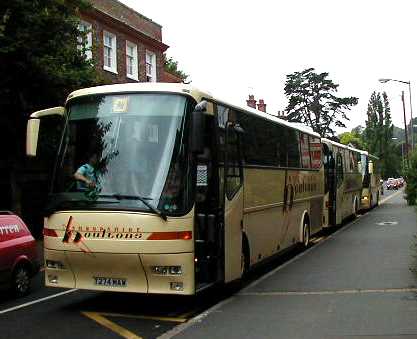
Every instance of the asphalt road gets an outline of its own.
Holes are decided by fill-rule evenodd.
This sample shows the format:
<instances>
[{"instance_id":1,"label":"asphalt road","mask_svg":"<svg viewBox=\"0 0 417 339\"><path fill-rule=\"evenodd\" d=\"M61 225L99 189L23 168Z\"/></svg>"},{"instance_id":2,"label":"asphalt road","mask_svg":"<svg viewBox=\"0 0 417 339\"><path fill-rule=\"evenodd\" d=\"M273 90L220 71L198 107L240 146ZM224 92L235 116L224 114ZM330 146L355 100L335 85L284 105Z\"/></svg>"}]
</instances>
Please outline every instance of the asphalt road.
<instances>
[{"instance_id":1,"label":"asphalt road","mask_svg":"<svg viewBox=\"0 0 417 339\"><path fill-rule=\"evenodd\" d=\"M202 337L213 338L235 337L244 338L278 337L287 338L322 338L327 336L334 338L354 338L359 335L406 334L417 336L415 280L409 269L412 263L411 247L417 224L414 210L406 206L400 193L381 206L362 216L353 223L348 223L331 235L320 235L311 248L303 252L293 251L252 273L242 285L214 289L195 297L142 296L129 294L92 292L75 290L62 290L43 287L43 272L34 279L32 293L28 297L15 300L6 294L0 294L0 316L1 338L14 338L27 335L33 338L141 338L171 337L175 335L190 338ZM395 225L376 225L385 221L395 221ZM384 199L397 192L387 191Z\"/></svg>"},{"instance_id":2,"label":"asphalt road","mask_svg":"<svg viewBox=\"0 0 417 339\"><path fill-rule=\"evenodd\" d=\"M314 247L260 279L254 282L221 304L168 334L177 338L332 338L356 339L377 338L417 338L417 277L410 269L415 267L415 235L417 231L417 222L414 208L406 206L401 193L390 192L386 195L395 194L386 203L359 218Z\"/></svg>"}]
</instances>

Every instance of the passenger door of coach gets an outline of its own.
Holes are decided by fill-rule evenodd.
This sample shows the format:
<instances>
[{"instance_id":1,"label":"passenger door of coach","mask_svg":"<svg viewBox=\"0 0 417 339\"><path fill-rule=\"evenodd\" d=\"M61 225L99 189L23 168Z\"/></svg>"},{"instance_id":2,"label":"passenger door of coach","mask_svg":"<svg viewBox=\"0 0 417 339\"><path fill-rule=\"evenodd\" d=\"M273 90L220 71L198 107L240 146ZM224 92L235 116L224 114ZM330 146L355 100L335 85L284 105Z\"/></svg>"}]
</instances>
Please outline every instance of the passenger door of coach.
<instances>
[{"instance_id":1,"label":"passenger door of coach","mask_svg":"<svg viewBox=\"0 0 417 339\"><path fill-rule=\"evenodd\" d=\"M341 153L337 151L336 156L336 167L335 165L336 178L335 182L336 186L336 203L335 216L336 222L334 225L340 224L342 221L343 210L344 206L343 202L344 194L344 170L343 157Z\"/></svg>"},{"instance_id":2,"label":"passenger door of coach","mask_svg":"<svg viewBox=\"0 0 417 339\"><path fill-rule=\"evenodd\" d=\"M328 147L327 145L324 145L324 151L326 159L327 166L325 174L327 181L329 194L328 201L328 219L330 225L335 226L336 224L337 199L337 181L335 159L333 153Z\"/></svg>"},{"instance_id":3,"label":"passenger door of coach","mask_svg":"<svg viewBox=\"0 0 417 339\"><path fill-rule=\"evenodd\" d=\"M240 278L242 272L241 268L242 260L242 239L243 217L243 201L244 197L243 190L243 174L241 145L240 138L241 131L237 124L228 121L225 130L225 162L224 173L224 204L225 212L224 216L225 222L224 228L225 266L225 282L227 282Z\"/></svg>"}]
</instances>

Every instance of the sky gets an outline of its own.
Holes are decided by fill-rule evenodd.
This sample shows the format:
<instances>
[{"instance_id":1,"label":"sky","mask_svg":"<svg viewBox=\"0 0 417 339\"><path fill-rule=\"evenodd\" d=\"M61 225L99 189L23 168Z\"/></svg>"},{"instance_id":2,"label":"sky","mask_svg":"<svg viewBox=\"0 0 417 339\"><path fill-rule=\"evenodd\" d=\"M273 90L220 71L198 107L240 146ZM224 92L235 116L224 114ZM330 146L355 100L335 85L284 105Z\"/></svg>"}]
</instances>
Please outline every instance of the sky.
<instances>
[{"instance_id":1,"label":"sky","mask_svg":"<svg viewBox=\"0 0 417 339\"><path fill-rule=\"evenodd\" d=\"M267 106L267 112L272 114L285 109L287 102L284 92L286 75L312 67L319 73L328 72L329 78L339 85L338 96L358 96L359 102L348 114L350 121L346 122L347 129L337 129L338 133L350 130L356 126L365 124L368 101L373 91L386 91L390 101L393 124L400 127L404 127L401 97L401 91L405 91L406 115L410 119L409 86L397 82L379 83L377 79L388 78L411 82L412 103L415 110L413 117L417 117L417 24L416 15L417 3L412 0L348 0L298 0L276 1L267 0L247 1L222 0L200 1L179 0L171 1L154 0L150 1L118 0L163 26L163 42L170 46L166 54L178 62L179 69L190 75L191 84L233 103L245 105L248 94L254 94L256 99L264 99Z\"/></svg>"}]
</instances>

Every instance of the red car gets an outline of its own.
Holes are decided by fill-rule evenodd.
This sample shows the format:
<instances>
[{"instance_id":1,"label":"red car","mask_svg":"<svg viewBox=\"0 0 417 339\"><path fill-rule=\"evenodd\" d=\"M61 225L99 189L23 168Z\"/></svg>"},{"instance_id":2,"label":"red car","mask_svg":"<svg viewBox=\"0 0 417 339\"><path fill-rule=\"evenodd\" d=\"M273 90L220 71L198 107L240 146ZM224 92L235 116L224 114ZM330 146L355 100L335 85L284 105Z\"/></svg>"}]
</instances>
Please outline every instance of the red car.
<instances>
[{"instance_id":1,"label":"red car","mask_svg":"<svg viewBox=\"0 0 417 339\"><path fill-rule=\"evenodd\" d=\"M17 296L22 296L27 294L30 289L31 278L39 271L39 264L35 239L33 237L24 222L16 215L7 211L0 211L0 287L11 288Z\"/></svg>"}]
</instances>

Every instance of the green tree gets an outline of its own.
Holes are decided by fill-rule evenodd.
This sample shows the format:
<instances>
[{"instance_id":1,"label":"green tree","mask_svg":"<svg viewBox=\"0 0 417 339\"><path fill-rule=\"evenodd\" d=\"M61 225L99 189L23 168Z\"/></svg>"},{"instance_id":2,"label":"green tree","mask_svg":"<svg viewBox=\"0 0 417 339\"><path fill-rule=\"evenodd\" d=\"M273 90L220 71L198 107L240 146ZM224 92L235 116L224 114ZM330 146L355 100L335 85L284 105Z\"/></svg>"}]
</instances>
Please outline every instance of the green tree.
<instances>
[{"instance_id":1,"label":"green tree","mask_svg":"<svg viewBox=\"0 0 417 339\"><path fill-rule=\"evenodd\" d=\"M62 105L66 97L72 90L96 84L98 80L93 63L85 58L83 50L79 48L77 39L80 35L78 28L80 10L87 11L91 5L85 0L44 0L40 1L14 0L0 2L0 127L2 132L0 136L0 167L2 167L2 179L10 182L12 199L11 207L1 200L2 207L10 208L19 211L19 192L19 186L13 173L26 171L28 166L24 155L25 133L26 122L30 113L37 110L53 106Z\"/></svg>"},{"instance_id":2,"label":"green tree","mask_svg":"<svg viewBox=\"0 0 417 339\"><path fill-rule=\"evenodd\" d=\"M314 68L309 68L301 72L296 72L286 76L286 82L284 90L289 102L286 109L289 121L296 122L300 122L309 126L320 135L329 137L335 135L334 127L346 127L343 121L349 119L345 113L358 103L358 98L354 97L339 97L335 95L338 89L339 85L330 80L326 72L318 74L314 72Z\"/></svg>"},{"instance_id":3,"label":"green tree","mask_svg":"<svg viewBox=\"0 0 417 339\"><path fill-rule=\"evenodd\" d=\"M407 171L406 172L406 180L407 184L405 190L406 195L405 197L409 205L413 205L417 204L417 151L415 151L411 154L410 159L410 165Z\"/></svg>"},{"instance_id":4,"label":"green tree","mask_svg":"<svg viewBox=\"0 0 417 339\"><path fill-rule=\"evenodd\" d=\"M176 61L171 57L167 57L165 53L164 54L164 69L168 72L177 76L184 82L186 82L189 75L188 75L184 72L178 68L178 62Z\"/></svg>"},{"instance_id":5,"label":"green tree","mask_svg":"<svg viewBox=\"0 0 417 339\"><path fill-rule=\"evenodd\" d=\"M394 127L392 123L390 109L389 101L386 93L373 92L369 100L367 111L366 127L363 134L367 151L379 157L380 160L382 176L385 178L393 176L398 176L400 170L399 165L402 162L397 151L396 153L396 146L393 140L393 131Z\"/></svg>"},{"instance_id":6,"label":"green tree","mask_svg":"<svg viewBox=\"0 0 417 339\"><path fill-rule=\"evenodd\" d=\"M339 135L340 141L340 143L347 145L351 145L356 148L360 149L364 149L364 145L361 135L356 134L352 129L352 132L345 132Z\"/></svg>"}]
</instances>

